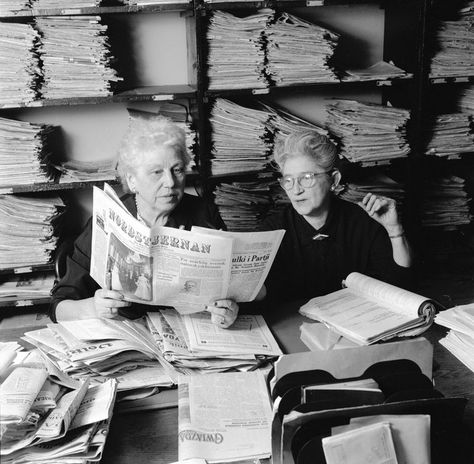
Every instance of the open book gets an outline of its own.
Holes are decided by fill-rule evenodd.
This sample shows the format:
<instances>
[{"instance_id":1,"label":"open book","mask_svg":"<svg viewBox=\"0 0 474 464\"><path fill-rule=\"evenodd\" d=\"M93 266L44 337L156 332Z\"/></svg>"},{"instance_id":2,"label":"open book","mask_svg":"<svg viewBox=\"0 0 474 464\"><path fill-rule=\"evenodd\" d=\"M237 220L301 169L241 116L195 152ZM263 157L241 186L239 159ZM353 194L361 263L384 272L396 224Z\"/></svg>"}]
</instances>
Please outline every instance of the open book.
<instances>
[{"instance_id":1,"label":"open book","mask_svg":"<svg viewBox=\"0 0 474 464\"><path fill-rule=\"evenodd\" d=\"M353 271L345 280L346 288L337 291L327 295L313 298L300 308L300 314L322 322L345 337L359 345L366 345L396 336L410 336L417 335L423 332L432 324L435 312L435 303L419 295Z\"/></svg>"},{"instance_id":2,"label":"open book","mask_svg":"<svg viewBox=\"0 0 474 464\"><path fill-rule=\"evenodd\" d=\"M197 228L190 231L160 226L150 228L139 221L128 211L110 186L105 184L104 191L94 186L91 264L90 274L102 287L120 291L126 300L151 305L173 306L182 314L203 311L206 305L215 300L229 297L241 302L252 301L260 290L268 273L284 234L284 230L235 234L203 228Z\"/></svg>"}]
</instances>

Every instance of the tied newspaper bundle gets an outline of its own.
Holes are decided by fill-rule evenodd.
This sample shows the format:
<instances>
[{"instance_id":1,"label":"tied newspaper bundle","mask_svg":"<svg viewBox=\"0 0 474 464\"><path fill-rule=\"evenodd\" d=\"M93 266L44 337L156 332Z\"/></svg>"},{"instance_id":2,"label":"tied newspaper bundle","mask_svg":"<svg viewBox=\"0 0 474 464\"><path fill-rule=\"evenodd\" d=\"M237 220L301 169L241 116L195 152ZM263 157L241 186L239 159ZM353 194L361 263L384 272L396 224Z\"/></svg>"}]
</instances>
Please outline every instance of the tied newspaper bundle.
<instances>
[{"instance_id":1,"label":"tied newspaper bundle","mask_svg":"<svg viewBox=\"0 0 474 464\"><path fill-rule=\"evenodd\" d=\"M172 309L164 309L157 312L147 313L147 323L163 356L176 370L178 374L211 373L222 372L230 370L253 370L282 353L262 316L258 315L240 315L230 329L222 329L211 322L208 312L182 316Z\"/></svg>"},{"instance_id":2,"label":"tied newspaper bundle","mask_svg":"<svg viewBox=\"0 0 474 464\"><path fill-rule=\"evenodd\" d=\"M150 305L174 306L182 315L203 311L207 305L218 299L229 298L241 302L253 301L263 285L284 234L283 230L253 233L226 232L194 226L191 231L166 227L148 227L136 219L126 208L110 186L105 184L104 191L94 187L94 197L91 266L90 274L101 287L120 291L127 301Z\"/></svg>"},{"instance_id":3,"label":"tied newspaper bundle","mask_svg":"<svg viewBox=\"0 0 474 464\"><path fill-rule=\"evenodd\" d=\"M24 333L24 339L35 346L50 360L51 364L76 379L88 380L92 384L100 384L112 378L117 383L118 399L133 399L148 396L157 392L160 387L168 387L174 384L168 373L174 373L163 360L154 340L149 331L143 325L127 320L88 319L73 321L64 321L57 324L50 324L45 328Z\"/></svg>"},{"instance_id":4,"label":"tied newspaper bundle","mask_svg":"<svg viewBox=\"0 0 474 464\"><path fill-rule=\"evenodd\" d=\"M100 461L104 447L112 414L116 391L116 382L110 380L102 384L91 386L87 380L83 381L74 380L55 368L35 350L30 352L20 351L19 345L15 343L0 344L0 435L2 444L0 455L2 464L41 463L84 463Z\"/></svg>"}]
</instances>

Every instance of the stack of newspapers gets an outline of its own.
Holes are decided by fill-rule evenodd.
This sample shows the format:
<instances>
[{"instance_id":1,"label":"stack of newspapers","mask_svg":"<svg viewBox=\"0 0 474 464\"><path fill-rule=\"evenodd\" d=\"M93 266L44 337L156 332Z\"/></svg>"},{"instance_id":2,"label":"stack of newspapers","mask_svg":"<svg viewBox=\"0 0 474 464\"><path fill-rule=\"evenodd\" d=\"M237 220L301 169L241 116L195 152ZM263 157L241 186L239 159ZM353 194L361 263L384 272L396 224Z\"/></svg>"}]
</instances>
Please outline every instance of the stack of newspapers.
<instances>
[{"instance_id":1,"label":"stack of newspapers","mask_svg":"<svg viewBox=\"0 0 474 464\"><path fill-rule=\"evenodd\" d=\"M59 196L36 197L15 195L0 195L0 269L47 264L51 262L53 253L56 248L57 238L55 234L55 224L59 216L64 210L64 204Z\"/></svg>"},{"instance_id":2,"label":"stack of newspapers","mask_svg":"<svg viewBox=\"0 0 474 464\"><path fill-rule=\"evenodd\" d=\"M255 369L270 357L278 356L282 353L262 316L258 315L240 315L230 329L220 328L212 322L210 313L204 312L185 315L181 315L173 309L164 309L157 312L147 312L147 319L148 325L164 357L175 369L177 373L186 375L222 372L233 370L247 371Z\"/></svg>"},{"instance_id":3,"label":"stack of newspapers","mask_svg":"<svg viewBox=\"0 0 474 464\"><path fill-rule=\"evenodd\" d=\"M92 96L107 96L112 94L111 83L121 80L111 66L111 58L107 35L107 25L101 24L99 16L83 16L81 17L36 17L36 25L42 36L42 44L40 49L43 66L44 81L41 90L42 97L47 99Z\"/></svg>"},{"instance_id":4,"label":"stack of newspapers","mask_svg":"<svg viewBox=\"0 0 474 464\"><path fill-rule=\"evenodd\" d=\"M117 162L116 158L111 159L85 161L73 160L65 161L58 165L55 165L55 168L62 173L59 181L62 183L89 181L116 180L117 176L117 172L116 168Z\"/></svg>"},{"instance_id":5,"label":"stack of newspapers","mask_svg":"<svg viewBox=\"0 0 474 464\"><path fill-rule=\"evenodd\" d=\"M426 182L424 188L421 205L422 217L422 225L426 227L442 227L448 229L456 228L462 225L469 224L472 219L469 205L471 198L466 190L466 180L457 176L452 175L437 178L433 178Z\"/></svg>"},{"instance_id":6,"label":"stack of newspapers","mask_svg":"<svg viewBox=\"0 0 474 464\"><path fill-rule=\"evenodd\" d=\"M273 146L270 137L268 126L270 116L269 111L247 108L222 98L217 98L214 103L211 114L210 120L212 127L212 151L211 170L214 175L263 170L266 166Z\"/></svg>"},{"instance_id":7,"label":"stack of newspapers","mask_svg":"<svg viewBox=\"0 0 474 464\"><path fill-rule=\"evenodd\" d=\"M117 391L121 399L131 396L135 398L154 394L162 387L169 387L174 383L168 372L174 372L167 365L163 366L161 353L150 333L143 324L127 320L85 319L73 321L64 321L57 324L48 324L47 328L26 332L25 339L30 343L40 349L53 365L75 379L88 381L92 384L101 384L110 379L117 383Z\"/></svg>"},{"instance_id":8,"label":"stack of newspapers","mask_svg":"<svg viewBox=\"0 0 474 464\"><path fill-rule=\"evenodd\" d=\"M27 185L35 183L47 182L51 178L53 171L51 167L52 159L52 155L48 148L48 138L56 127L51 125L31 123L4 118L0 118L0 188L3 187L19 185Z\"/></svg>"},{"instance_id":9,"label":"stack of newspapers","mask_svg":"<svg viewBox=\"0 0 474 464\"><path fill-rule=\"evenodd\" d=\"M207 33L209 51L208 56L208 69L209 89L256 88L264 88L268 86L267 80L264 74L264 62L265 58L263 33L267 25L273 16L273 12L264 12L242 18L237 17L229 13L217 10L210 16L210 22Z\"/></svg>"},{"instance_id":10,"label":"stack of newspapers","mask_svg":"<svg viewBox=\"0 0 474 464\"><path fill-rule=\"evenodd\" d=\"M21 104L32 102L37 96L36 90L37 80L40 72L39 67L38 56L35 50L35 46L40 39L40 35L31 25L26 24L2 22L0 29L0 44L1 48L0 61L0 104Z\"/></svg>"},{"instance_id":11,"label":"stack of newspapers","mask_svg":"<svg viewBox=\"0 0 474 464\"><path fill-rule=\"evenodd\" d=\"M8 277L0 282L0 306L11 306L9 305L24 306L34 304L49 303L51 290L55 282L55 274L52 272L19 274L12 277Z\"/></svg>"},{"instance_id":12,"label":"stack of newspapers","mask_svg":"<svg viewBox=\"0 0 474 464\"><path fill-rule=\"evenodd\" d=\"M441 157L448 157L448 159L459 158L462 153L470 153L474 152L474 134L471 129L471 119L469 115L465 113L452 113L437 116L433 127L427 129L429 140L426 149L426 154Z\"/></svg>"},{"instance_id":13,"label":"stack of newspapers","mask_svg":"<svg viewBox=\"0 0 474 464\"><path fill-rule=\"evenodd\" d=\"M2 445L0 453L2 464L35 463L82 463L100 461L106 441L116 395L116 383L111 380L101 384L91 386L88 381L76 381L55 368L36 351L25 352L20 350L16 343L2 343L0 347L1 368L0 377L0 425Z\"/></svg>"},{"instance_id":14,"label":"stack of newspapers","mask_svg":"<svg viewBox=\"0 0 474 464\"><path fill-rule=\"evenodd\" d=\"M460 111L470 114L471 116L474 115L474 87L466 87L461 90L460 95L460 99L458 103L458 107Z\"/></svg>"},{"instance_id":15,"label":"stack of newspapers","mask_svg":"<svg viewBox=\"0 0 474 464\"><path fill-rule=\"evenodd\" d=\"M265 30L267 41L267 71L271 80L277 85L285 85L324 82L335 82L339 81L332 68L330 62L337 45L339 35L329 30L287 13L283 11Z\"/></svg>"},{"instance_id":16,"label":"stack of newspapers","mask_svg":"<svg viewBox=\"0 0 474 464\"><path fill-rule=\"evenodd\" d=\"M328 129L339 139L341 146L341 155L352 162L359 162L363 165L370 165L382 162L388 162L393 159L406 157L410 151L406 135L406 126L411 113L407 110L393 107L348 100L337 100L327 106L328 118Z\"/></svg>"},{"instance_id":17,"label":"stack of newspapers","mask_svg":"<svg viewBox=\"0 0 474 464\"><path fill-rule=\"evenodd\" d=\"M344 75L342 81L364 81L387 80L411 77L413 75L396 66L391 62L380 61L366 68L356 69L348 69L344 70Z\"/></svg>"},{"instance_id":18,"label":"stack of newspapers","mask_svg":"<svg viewBox=\"0 0 474 464\"><path fill-rule=\"evenodd\" d=\"M16 14L23 11L27 11L31 9L31 0L3 0L0 4L0 15L2 16L7 15L11 15Z\"/></svg>"},{"instance_id":19,"label":"stack of newspapers","mask_svg":"<svg viewBox=\"0 0 474 464\"><path fill-rule=\"evenodd\" d=\"M267 175L262 174L258 181L242 182L224 183L217 186L214 192L216 204L220 214L226 225L228 230L235 231L246 231L259 230L261 227L261 223L272 204L271 193L271 187L275 182L270 173Z\"/></svg>"},{"instance_id":20,"label":"stack of newspapers","mask_svg":"<svg viewBox=\"0 0 474 464\"><path fill-rule=\"evenodd\" d=\"M398 207L401 207L403 203L405 195L405 189L401 184L381 172L377 172L363 180L352 181L344 184L343 189L338 196L347 201L354 203L358 203L369 193L371 193L391 198L397 202Z\"/></svg>"},{"instance_id":21,"label":"stack of newspapers","mask_svg":"<svg viewBox=\"0 0 474 464\"><path fill-rule=\"evenodd\" d=\"M100 6L102 0L33 0L33 8L38 9L52 9L75 8L81 8L96 7Z\"/></svg>"},{"instance_id":22,"label":"stack of newspapers","mask_svg":"<svg viewBox=\"0 0 474 464\"><path fill-rule=\"evenodd\" d=\"M439 342L462 362L474 372L474 304L467 304L458 306L438 313L435 320L436 323L451 329L446 336Z\"/></svg>"}]
</instances>

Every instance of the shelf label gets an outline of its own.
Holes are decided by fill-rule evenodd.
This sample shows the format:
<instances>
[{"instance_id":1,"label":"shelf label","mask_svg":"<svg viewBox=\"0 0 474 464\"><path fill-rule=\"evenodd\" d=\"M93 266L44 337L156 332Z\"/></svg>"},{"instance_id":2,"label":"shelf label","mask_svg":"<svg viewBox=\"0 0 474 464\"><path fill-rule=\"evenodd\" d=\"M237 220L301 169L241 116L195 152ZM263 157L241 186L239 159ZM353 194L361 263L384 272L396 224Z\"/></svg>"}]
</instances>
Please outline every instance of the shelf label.
<instances>
[{"instance_id":1,"label":"shelf label","mask_svg":"<svg viewBox=\"0 0 474 464\"><path fill-rule=\"evenodd\" d=\"M324 6L324 0L308 0L306 1L306 5L307 7L318 6Z\"/></svg>"},{"instance_id":2,"label":"shelf label","mask_svg":"<svg viewBox=\"0 0 474 464\"><path fill-rule=\"evenodd\" d=\"M261 89L252 89L252 94L256 95L259 94L269 94L270 90L269 88L265 88Z\"/></svg>"},{"instance_id":3,"label":"shelf label","mask_svg":"<svg viewBox=\"0 0 474 464\"><path fill-rule=\"evenodd\" d=\"M79 14L81 13L81 9L77 9L77 8L75 9L61 9L60 11L62 15L74 15Z\"/></svg>"},{"instance_id":4,"label":"shelf label","mask_svg":"<svg viewBox=\"0 0 474 464\"><path fill-rule=\"evenodd\" d=\"M13 188L2 188L4 189L0 189L0 194L12 194L13 192Z\"/></svg>"},{"instance_id":5,"label":"shelf label","mask_svg":"<svg viewBox=\"0 0 474 464\"><path fill-rule=\"evenodd\" d=\"M392 85L392 81L390 80L381 80L377 81L376 85L379 86L390 86Z\"/></svg>"},{"instance_id":6,"label":"shelf label","mask_svg":"<svg viewBox=\"0 0 474 464\"><path fill-rule=\"evenodd\" d=\"M17 302L16 300L15 306L31 306L33 305L33 301L31 300L18 300Z\"/></svg>"},{"instance_id":7,"label":"shelf label","mask_svg":"<svg viewBox=\"0 0 474 464\"><path fill-rule=\"evenodd\" d=\"M26 267L23 267L15 268L14 271L15 274L23 273L27 273L32 272L32 267L30 266Z\"/></svg>"},{"instance_id":8,"label":"shelf label","mask_svg":"<svg viewBox=\"0 0 474 464\"><path fill-rule=\"evenodd\" d=\"M32 101L27 103L27 106L30 107L39 107L43 106L43 102L40 100L35 100L37 101Z\"/></svg>"},{"instance_id":9,"label":"shelf label","mask_svg":"<svg viewBox=\"0 0 474 464\"><path fill-rule=\"evenodd\" d=\"M456 77L455 80L455 82L461 83L465 83L466 81L466 83L470 81L470 78L468 77Z\"/></svg>"},{"instance_id":10,"label":"shelf label","mask_svg":"<svg viewBox=\"0 0 474 464\"><path fill-rule=\"evenodd\" d=\"M172 100L174 99L174 95L172 94L161 94L159 95L153 95L152 98L153 101L161 101Z\"/></svg>"}]
</instances>

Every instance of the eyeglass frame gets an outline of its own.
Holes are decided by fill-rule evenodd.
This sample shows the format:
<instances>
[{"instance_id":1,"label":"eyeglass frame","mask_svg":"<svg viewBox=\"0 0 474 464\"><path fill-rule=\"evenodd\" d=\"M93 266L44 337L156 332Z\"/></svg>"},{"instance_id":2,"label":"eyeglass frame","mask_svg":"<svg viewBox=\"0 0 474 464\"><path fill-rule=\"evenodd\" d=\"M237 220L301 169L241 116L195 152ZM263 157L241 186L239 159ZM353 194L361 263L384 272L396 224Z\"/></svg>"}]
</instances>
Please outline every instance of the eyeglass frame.
<instances>
[{"instance_id":1,"label":"eyeglass frame","mask_svg":"<svg viewBox=\"0 0 474 464\"><path fill-rule=\"evenodd\" d=\"M292 190L295 185L295 181L302 188L312 188L316 185L316 181L317 177L327 174L331 174L337 171L335 169L331 169L331 170L319 172L313 172L311 171L305 172L298 176L281 176L278 181L283 190L288 191ZM310 175L311 185L307 186L303 186L301 182L302 177ZM287 178L292 180L291 186L288 188L284 187L283 183Z\"/></svg>"}]
</instances>

